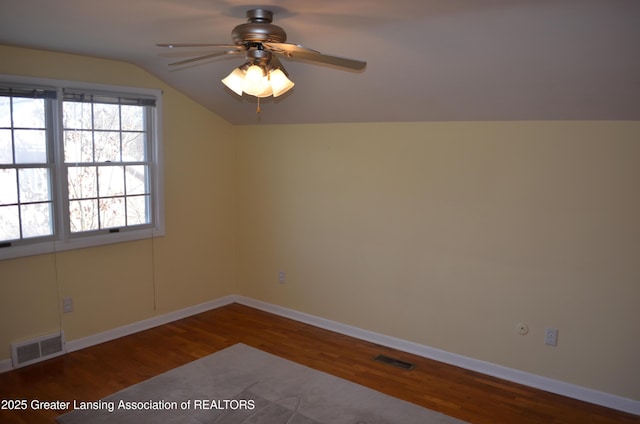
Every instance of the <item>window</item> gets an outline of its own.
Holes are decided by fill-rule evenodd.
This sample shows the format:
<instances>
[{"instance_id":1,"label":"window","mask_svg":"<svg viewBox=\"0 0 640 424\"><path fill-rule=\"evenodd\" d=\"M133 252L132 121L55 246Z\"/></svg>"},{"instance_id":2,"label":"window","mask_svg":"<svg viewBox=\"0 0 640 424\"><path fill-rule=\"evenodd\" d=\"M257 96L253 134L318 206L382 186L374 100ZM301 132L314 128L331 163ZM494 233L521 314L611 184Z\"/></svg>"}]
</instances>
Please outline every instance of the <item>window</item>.
<instances>
[{"instance_id":1,"label":"window","mask_svg":"<svg viewBox=\"0 0 640 424\"><path fill-rule=\"evenodd\" d=\"M71 93L65 92L63 102L63 144L65 168L68 185L68 201L70 232L75 233L110 228L118 228L149 224L151 219L149 174L151 166L148 138L151 131L148 124L145 102L141 100Z\"/></svg>"},{"instance_id":2,"label":"window","mask_svg":"<svg viewBox=\"0 0 640 424\"><path fill-rule=\"evenodd\" d=\"M163 234L163 223L159 119L160 91L53 82L52 86L36 80L0 77L0 259L144 238Z\"/></svg>"},{"instance_id":3,"label":"window","mask_svg":"<svg viewBox=\"0 0 640 424\"><path fill-rule=\"evenodd\" d=\"M53 172L53 158L51 146L52 132L47 122L51 114L51 99L55 98L55 91L33 89L1 88L0 93L0 243L6 246L11 241L53 236L54 232L53 219L53 205L51 193L51 184Z\"/></svg>"}]
</instances>

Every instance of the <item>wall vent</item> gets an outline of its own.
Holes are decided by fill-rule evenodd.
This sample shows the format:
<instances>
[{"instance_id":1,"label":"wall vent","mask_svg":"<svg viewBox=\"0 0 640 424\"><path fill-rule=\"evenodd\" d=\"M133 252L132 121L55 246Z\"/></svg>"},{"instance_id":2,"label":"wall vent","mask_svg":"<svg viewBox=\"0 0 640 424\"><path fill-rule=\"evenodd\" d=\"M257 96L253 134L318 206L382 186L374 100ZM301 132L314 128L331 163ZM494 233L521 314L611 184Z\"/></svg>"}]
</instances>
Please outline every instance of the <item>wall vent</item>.
<instances>
[{"instance_id":1,"label":"wall vent","mask_svg":"<svg viewBox=\"0 0 640 424\"><path fill-rule=\"evenodd\" d=\"M375 362L376 361L385 363L402 369L409 370L413 369L416 365L414 364L384 355L379 355L374 358Z\"/></svg>"},{"instance_id":2,"label":"wall vent","mask_svg":"<svg viewBox=\"0 0 640 424\"><path fill-rule=\"evenodd\" d=\"M64 338L63 332L47 335L26 341L11 344L12 360L13 368L18 368L58 356L66 353Z\"/></svg>"}]
</instances>

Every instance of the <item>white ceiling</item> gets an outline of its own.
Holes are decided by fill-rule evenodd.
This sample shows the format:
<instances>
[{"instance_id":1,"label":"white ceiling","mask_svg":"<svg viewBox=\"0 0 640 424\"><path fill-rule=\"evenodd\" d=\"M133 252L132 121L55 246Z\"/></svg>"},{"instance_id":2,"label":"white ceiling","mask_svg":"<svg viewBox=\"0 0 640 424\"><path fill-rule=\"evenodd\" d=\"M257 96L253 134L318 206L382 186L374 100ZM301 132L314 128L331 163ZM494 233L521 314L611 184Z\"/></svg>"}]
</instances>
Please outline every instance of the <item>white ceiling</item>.
<instances>
[{"instance_id":1,"label":"white ceiling","mask_svg":"<svg viewBox=\"0 0 640 424\"><path fill-rule=\"evenodd\" d=\"M0 0L0 43L121 60L139 65L234 124L337 122L495 120L640 120L640 0L288 0L257 3L237 0ZM173 70L166 64L213 50L166 50L154 45L163 42L231 42L230 33L234 26L245 22L245 11L260 6L274 11L274 23L287 30L288 41L329 54L368 61L366 71L358 73L295 61L282 60L296 86L289 94L262 102L262 117L257 120L255 98L239 98L220 83L220 79L245 60L239 56L228 56Z\"/></svg>"}]
</instances>

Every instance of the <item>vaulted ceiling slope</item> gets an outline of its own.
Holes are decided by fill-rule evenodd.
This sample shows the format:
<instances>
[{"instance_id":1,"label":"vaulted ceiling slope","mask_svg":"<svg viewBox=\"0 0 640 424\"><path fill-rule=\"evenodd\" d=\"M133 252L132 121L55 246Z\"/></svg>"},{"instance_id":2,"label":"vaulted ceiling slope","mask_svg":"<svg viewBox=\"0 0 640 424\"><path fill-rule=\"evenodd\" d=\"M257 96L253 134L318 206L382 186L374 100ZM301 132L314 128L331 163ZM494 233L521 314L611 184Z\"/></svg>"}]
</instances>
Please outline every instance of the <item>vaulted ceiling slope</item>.
<instances>
[{"instance_id":1,"label":"vaulted ceiling slope","mask_svg":"<svg viewBox=\"0 0 640 424\"><path fill-rule=\"evenodd\" d=\"M323 0L289 0L258 3L232 0L125 0L96 1L76 0L0 0L0 43L114 59L137 64L234 124L292 124L297 123L492 120L640 120L640 0ZM262 99L262 115L257 119L255 97L238 97L219 82L244 60L240 55L224 56L172 70L168 63L213 51L200 48L182 50L157 48L156 43L177 42L231 43L231 29L245 21L245 11L260 6L274 11L274 23L287 31L287 41L333 55L367 61L364 72L353 72L291 60L282 60L296 86L283 97Z\"/></svg>"}]
</instances>

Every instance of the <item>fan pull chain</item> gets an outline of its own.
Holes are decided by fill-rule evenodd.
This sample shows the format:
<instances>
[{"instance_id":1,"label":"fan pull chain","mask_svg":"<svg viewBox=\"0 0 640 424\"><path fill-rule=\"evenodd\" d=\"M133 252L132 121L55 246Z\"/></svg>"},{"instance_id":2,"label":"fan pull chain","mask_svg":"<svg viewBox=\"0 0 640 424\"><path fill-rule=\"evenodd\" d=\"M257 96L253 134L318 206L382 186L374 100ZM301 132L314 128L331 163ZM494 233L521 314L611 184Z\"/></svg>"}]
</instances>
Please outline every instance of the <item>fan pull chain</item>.
<instances>
[{"instance_id":1,"label":"fan pull chain","mask_svg":"<svg viewBox=\"0 0 640 424\"><path fill-rule=\"evenodd\" d=\"M260 102L260 97L257 97L257 107L256 111L258 116L259 117L261 113Z\"/></svg>"}]
</instances>

